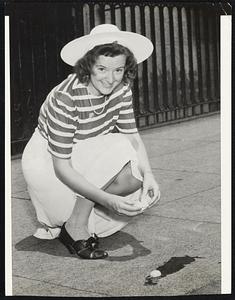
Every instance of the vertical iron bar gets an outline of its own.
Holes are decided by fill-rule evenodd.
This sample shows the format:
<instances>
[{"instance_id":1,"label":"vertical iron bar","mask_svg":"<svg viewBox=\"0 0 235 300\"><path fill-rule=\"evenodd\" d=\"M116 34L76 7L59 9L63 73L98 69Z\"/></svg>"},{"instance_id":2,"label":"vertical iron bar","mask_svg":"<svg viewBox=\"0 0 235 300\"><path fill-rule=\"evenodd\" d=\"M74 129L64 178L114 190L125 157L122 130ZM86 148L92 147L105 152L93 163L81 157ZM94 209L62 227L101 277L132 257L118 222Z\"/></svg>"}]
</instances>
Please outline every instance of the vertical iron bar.
<instances>
[{"instance_id":1,"label":"vertical iron bar","mask_svg":"<svg viewBox=\"0 0 235 300\"><path fill-rule=\"evenodd\" d=\"M126 30L126 26L125 11L125 7L121 4L120 3L121 17L121 24L122 30Z\"/></svg>"},{"instance_id":2,"label":"vertical iron bar","mask_svg":"<svg viewBox=\"0 0 235 300\"><path fill-rule=\"evenodd\" d=\"M206 61L205 63L206 58L205 39L204 16L202 9L200 9L200 21L199 26L201 41L200 45L201 49L201 55L202 79L202 97L200 100L201 104L202 103L207 101L207 92L206 79L207 81L206 74Z\"/></svg>"},{"instance_id":3,"label":"vertical iron bar","mask_svg":"<svg viewBox=\"0 0 235 300\"><path fill-rule=\"evenodd\" d=\"M91 28L90 27L90 9L89 4L85 3L87 4L82 4L83 9L82 20L83 18L84 29L83 27L84 34L89 34Z\"/></svg>"},{"instance_id":4,"label":"vertical iron bar","mask_svg":"<svg viewBox=\"0 0 235 300\"><path fill-rule=\"evenodd\" d=\"M73 27L72 25L73 31L73 36L76 37L78 33L79 29L77 26L77 21L76 23L77 17L77 12L76 5L74 4L72 4L70 8L70 18L71 16ZM60 13L60 9L59 8L58 13Z\"/></svg>"},{"instance_id":5,"label":"vertical iron bar","mask_svg":"<svg viewBox=\"0 0 235 300\"><path fill-rule=\"evenodd\" d=\"M181 86L181 95L182 99L181 101L181 105L184 106L186 105L186 99L185 82L185 72L184 57L183 40L182 22L182 19L181 8L177 8L178 13L178 17L179 35L179 42L180 60L180 68Z\"/></svg>"},{"instance_id":6,"label":"vertical iron bar","mask_svg":"<svg viewBox=\"0 0 235 300\"><path fill-rule=\"evenodd\" d=\"M165 109L168 109L168 91L166 69L166 57L165 40L165 36L164 19L163 8L161 5L159 8L160 26L161 44L162 51L161 49L162 57L162 76L163 94L163 105Z\"/></svg>"},{"instance_id":7,"label":"vertical iron bar","mask_svg":"<svg viewBox=\"0 0 235 300\"><path fill-rule=\"evenodd\" d=\"M219 71L218 72L219 82L220 80L220 37L221 39L220 32L220 28L221 30L220 23L220 15L218 11L217 10L216 18L217 22L216 23L216 36L217 44L216 42L217 54L217 63ZM220 83L218 87L219 88L219 92L218 96L220 96Z\"/></svg>"},{"instance_id":8,"label":"vertical iron bar","mask_svg":"<svg viewBox=\"0 0 235 300\"><path fill-rule=\"evenodd\" d=\"M154 6L151 5L150 8L150 15L151 33L151 39L153 43L154 47L153 54L152 53L153 71L153 82L154 100L153 98L154 102L155 111L159 111L160 107L159 108L158 93L158 84L157 67L157 63L156 46L155 31L154 20L155 16L154 15Z\"/></svg>"},{"instance_id":9,"label":"vertical iron bar","mask_svg":"<svg viewBox=\"0 0 235 300\"><path fill-rule=\"evenodd\" d=\"M215 12L215 17L212 18L212 24L213 32L212 36L213 38L214 56L215 74L215 94L216 100L220 98L220 54L218 51L217 43L219 43L220 39L220 35L218 29L220 21L218 13L218 11Z\"/></svg>"},{"instance_id":10,"label":"vertical iron bar","mask_svg":"<svg viewBox=\"0 0 235 300\"><path fill-rule=\"evenodd\" d=\"M35 76L37 71L35 67L35 55L34 50L33 35L32 31L33 25L32 19L30 14L29 21L29 37L31 49L31 63L32 73L31 80L30 95L30 99L31 99L30 103L28 103L30 107L29 112L30 110L30 115L32 123L32 128L36 127L37 117L39 111L39 107L37 107L36 95L35 91L36 83ZM56 74L57 76L58 68L56 65Z\"/></svg>"},{"instance_id":11,"label":"vertical iron bar","mask_svg":"<svg viewBox=\"0 0 235 300\"><path fill-rule=\"evenodd\" d=\"M105 5L102 3L100 3L99 6L99 13L101 24L105 23Z\"/></svg>"},{"instance_id":12,"label":"vertical iron bar","mask_svg":"<svg viewBox=\"0 0 235 300\"><path fill-rule=\"evenodd\" d=\"M203 101L202 100L203 95L202 78L202 70L201 53L201 41L200 26L199 11L200 10L196 8L195 11L195 34L196 42L197 56L198 74L198 94L199 102Z\"/></svg>"},{"instance_id":13,"label":"vertical iron bar","mask_svg":"<svg viewBox=\"0 0 235 300\"><path fill-rule=\"evenodd\" d=\"M111 11L111 23L114 24L116 23L115 12L115 3L111 3L110 5Z\"/></svg>"},{"instance_id":14,"label":"vertical iron bar","mask_svg":"<svg viewBox=\"0 0 235 300\"><path fill-rule=\"evenodd\" d=\"M94 9L94 4L92 3L93 4L89 4L89 12L90 26L90 30L94 28L95 24Z\"/></svg>"},{"instance_id":15,"label":"vertical iron bar","mask_svg":"<svg viewBox=\"0 0 235 300\"><path fill-rule=\"evenodd\" d=\"M177 100L176 83L176 72L175 55L175 49L174 36L174 32L173 15L173 7L169 7L169 19L170 35L171 53L171 57L172 75L172 94L173 96L172 103L175 109L177 106Z\"/></svg>"},{"instance_id":16,"label":"vertical iron bar","mask_svg":"<svg viewBox=\"0 0 235 300\"><path fill-rule=\"evenodd\" d=\"M84 34L84 26L83 11L84 7L82 3L76 3L76 18L77 24L76 29L77 27L77 31L76 35L79 36L83 36Z\"/></svg>"},{"instance_id":17,"label":"vertical iron bar","mask_svg":"<svg viewBox=\"0 0 235 300\"><path fill-rule=\"evenodd\" d=\"M190 8L186 8L187 24L189 25L187 26L188 32L188 48L189 66L189 79L190 93L190 101L191 103L195 103L195 99L194 84L194 67L193 62L192 43L192 28L191 19Z\"/></svg>"},{"instance_id":18,"label":"vertical iron bar","mask_svg":"<svg viewBox=\"0 0 235 300\"><path fill-rule=\"evenodd\" d=\"M148 91L148 96L147 101L148 99L148 111L149 113L153 113L155 110L154 104L154 100L153 79L153 57L151 54L150 57L146 60L147 68L147 85L146 87ZM144 8L145 24L145 36L151 39L152 34L151 31L151 23L150 16L151 18L150 9L150 5L146 5ZM153 118L151 117L147 120L151 123L153 122Z\"/></svg>"},{"instance_id":19,"label":"vertical iron bar","mask_svg":"<svg viewBox=\"0 0 235 300\"><path fill-rule=\"evenodd\" d=\"M148 82L148 72L147 63L145 60L143 63L143 74L142 72L143 83L144 105L144 113L148 112L149 110L149 101ZM145 36L146 32L145 31L145 21L144 6L141 5L140 8L140 12L141 30L141 34Z\"/></svg>"},{"instance_id":20,"label":"vertical iron bar","mask_svg":"<svg viewBox=\"0 0 235 300\"><path fill-rule=\"evenodd\" d=\"M206 71L206 84L207 90L206 95L208 100L212 99L211 98L211 81L210 68L210 64L209 41L209 32L208 28L209 24L208 18L209 19L208 9L207 8L203 10L204 23L205 35L205 53Z\"/></svg>"},{"instance_id":21,"label":"vertical iron bar","mask_svg":"<svg viewBox=\"0 0 235 300\"><path fill-rule=\"evenodd\" d=\"M134 87L133 92L133 96L135 115L138 116L140 115L140 110L139 97L138 80L139 80L138 75L138 71L136 74L136 77L133 83ZM135 5L132 4L131 7L131 30L134 32L136 32L136 26L135 9Z\"/></svg>"}]
</instances>

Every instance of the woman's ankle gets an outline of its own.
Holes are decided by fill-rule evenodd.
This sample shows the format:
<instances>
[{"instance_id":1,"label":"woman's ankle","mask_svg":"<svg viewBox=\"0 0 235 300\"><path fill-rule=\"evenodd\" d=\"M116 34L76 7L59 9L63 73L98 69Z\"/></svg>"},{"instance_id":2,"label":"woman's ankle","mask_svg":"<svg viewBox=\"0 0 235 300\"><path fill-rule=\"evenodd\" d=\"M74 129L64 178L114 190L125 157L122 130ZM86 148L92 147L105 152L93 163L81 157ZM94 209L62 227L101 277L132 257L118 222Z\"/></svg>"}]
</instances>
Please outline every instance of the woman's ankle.
<instances>
[{"instance_id":1,"label":"woman's ankle","mask_svg":"<svg viewBox=\"0 0 235 300\"><path fill-rule=\"evenodd\" d=\"M79 224L77 223L76 225L72 223L68 222L65 225L65 227L70 236L76 241L77 240L85 240L89 238L90 236L89 229L88 231L88 226L84 224Z\"/></svg>"}]
</instances>

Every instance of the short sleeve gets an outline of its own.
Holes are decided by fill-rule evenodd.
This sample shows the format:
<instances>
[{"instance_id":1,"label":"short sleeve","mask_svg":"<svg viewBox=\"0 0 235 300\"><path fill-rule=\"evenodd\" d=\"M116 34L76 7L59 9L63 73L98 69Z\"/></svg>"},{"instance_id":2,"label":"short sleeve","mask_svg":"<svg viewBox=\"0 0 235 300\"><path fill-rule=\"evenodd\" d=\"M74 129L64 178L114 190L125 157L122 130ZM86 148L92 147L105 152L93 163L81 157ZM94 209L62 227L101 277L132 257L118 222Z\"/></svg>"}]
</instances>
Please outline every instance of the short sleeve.
<instances>
[{"instance_id":1,"label":"short sleeve","mask_svg":"<svg viewBox=\"0 0 235 300\"><path fill-rule=\"evenodd\" d=\"M47 114L47 122L48 144L48 151L53 155L59 158L69 158L71 157L73 142L74 135L77 127L77 117L76 108L72 99L68 94L59 91L55 91L50 95L48 99Z\"/></svg>"},{"instance_id":2,"label":"short sleeve","mask_svg":"<svg viewBox=\"0 0 235 300\"><path fill-rule=\"evenodd\" d=\"M121 107L118 120L117 119L116 127L120 133L135 133L138 131L136 125L136 124L133 107L133 100L131 88L127 87L123 95L122 107Z\"/></svg>"}]
</instances>

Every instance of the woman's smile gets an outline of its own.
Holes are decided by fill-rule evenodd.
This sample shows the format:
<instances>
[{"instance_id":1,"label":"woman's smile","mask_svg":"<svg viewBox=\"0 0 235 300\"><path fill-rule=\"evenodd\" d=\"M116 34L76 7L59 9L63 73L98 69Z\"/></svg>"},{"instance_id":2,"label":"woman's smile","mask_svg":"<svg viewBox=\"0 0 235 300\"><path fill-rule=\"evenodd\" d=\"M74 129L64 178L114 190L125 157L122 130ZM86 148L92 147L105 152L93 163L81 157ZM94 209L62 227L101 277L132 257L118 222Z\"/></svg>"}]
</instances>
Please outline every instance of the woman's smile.
<instances>
[{"instance_id":1,"label":"woman's smile","mask_svg":"<svg viewBox=\"0 0 235 300\"><path fill-rule=\"evenodd\" d=\"M97 59L92 69L90 78L90 82L88 86L89 90L92 94L99 95L108 95L122 82L125 70L126 59L126 55L120 55L113 57L108 56L100 55Z\"/></svg>"}]
</instances>

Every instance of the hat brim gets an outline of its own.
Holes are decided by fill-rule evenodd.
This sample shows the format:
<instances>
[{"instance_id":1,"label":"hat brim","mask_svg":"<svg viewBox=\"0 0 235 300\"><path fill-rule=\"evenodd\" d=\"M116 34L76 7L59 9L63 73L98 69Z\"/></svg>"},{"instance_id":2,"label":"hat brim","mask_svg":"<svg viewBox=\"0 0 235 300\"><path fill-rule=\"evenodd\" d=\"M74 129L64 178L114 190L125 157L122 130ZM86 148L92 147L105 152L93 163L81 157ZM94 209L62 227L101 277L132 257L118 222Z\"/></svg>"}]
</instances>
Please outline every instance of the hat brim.
<instances>
[{"instance_id":1,"label":"hat brim","mask_svg":"<svg viewBox=\"0 0 235 300\"><path fill-rule=\"evenodd\" d=\"M148 58L152 53L153 49L153 45L151 41L147 38L137 33L128 32L124 31L119 31L117 32L111 32L99 33L92 35L86 35L71 41L63 47L60 54L63 61L69 65L74 66L78 60L84 56L87 52L96 46L108 43L111 43L115 41L131 50L134 55L136 59L138 64Z\"/></svg>"}]
</instances>

